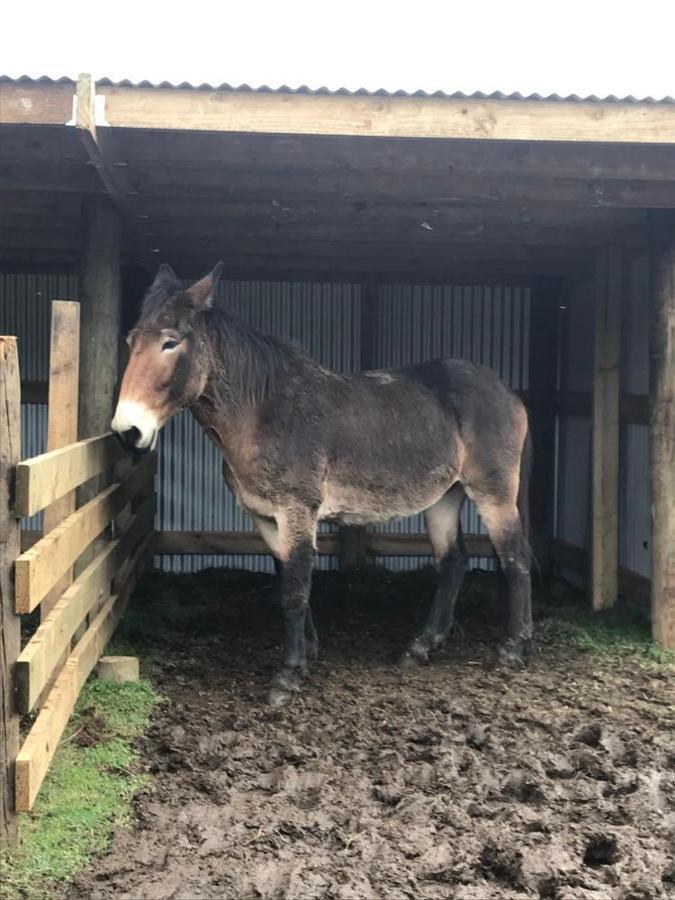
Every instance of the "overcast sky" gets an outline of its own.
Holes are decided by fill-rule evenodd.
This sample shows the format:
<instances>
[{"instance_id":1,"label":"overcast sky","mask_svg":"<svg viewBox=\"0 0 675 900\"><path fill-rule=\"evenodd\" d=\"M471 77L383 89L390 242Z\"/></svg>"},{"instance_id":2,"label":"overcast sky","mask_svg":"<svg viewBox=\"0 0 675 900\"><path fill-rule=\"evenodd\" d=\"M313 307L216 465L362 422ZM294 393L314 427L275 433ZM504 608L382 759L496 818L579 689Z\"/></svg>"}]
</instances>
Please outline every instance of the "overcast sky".
<instances>
[{"instance_id":1,"label":"overcast sky","mask_svg":"<svg viewBox=\"0 0 675 900\"><path fill-rule=\"evenodd\" d=\"M75 77L84 70L98 77L261 85L318 86L378 89L467 91L654 96L675 95L675 0L642 0L638 3L589 0L552 3L542 0L435 2L378 2L343 0L328 2L239 0L235 3L175 0L180 12L170 13L171 1L117 0L101 3L35 1L31 3L5 3L0 41L0 73Z\"/></svg>"}]
</instances>

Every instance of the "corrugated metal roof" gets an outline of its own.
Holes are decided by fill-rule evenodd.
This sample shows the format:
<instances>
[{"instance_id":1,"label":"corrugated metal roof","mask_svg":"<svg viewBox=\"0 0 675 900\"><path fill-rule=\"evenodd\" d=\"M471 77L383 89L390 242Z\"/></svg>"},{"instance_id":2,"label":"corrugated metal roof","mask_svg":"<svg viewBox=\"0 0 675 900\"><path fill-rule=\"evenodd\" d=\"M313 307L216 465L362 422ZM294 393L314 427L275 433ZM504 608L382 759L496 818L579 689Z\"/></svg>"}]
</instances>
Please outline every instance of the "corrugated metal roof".
<instances>
[{"instance_id":1,"label":"corrugated metal roof","mask_svg":"<svg viewBox=\"0 0 675 900\"><path fill-rule=\"evenodd\" d=\"M501 100L563 102L642 103L666 103L675 104L675 96L666 96L661 98L607 95L600 97L595 95L581 96L576 94L566 95L553 94L543 95L536 93L527 94L494 92L490 93L479 92L467 93L461 91L449 92L439 90L432 92L421 90L411 92L403 90L390 91L385 89L369 90L362 88L352 90L345 88L330 89L326 87L313 88L306 85L295 87L284 85L273 87L266 85L252 86L247 84L233 85L226 82L217 85L207 83L193 84L186 81L175 83L169 81L155 82L145 80L134 82L127 79L117 81L107 78L101 78L96 81L99 86L173 89L183 89L260 93L274 93L343 96L364 96L438 98L469 100ZM52 78L47 76L37 77L22 76L14 78L0 74L0 82L43 84L76 84L75 80L68 77Z\"/></svg>"}]
</instances>

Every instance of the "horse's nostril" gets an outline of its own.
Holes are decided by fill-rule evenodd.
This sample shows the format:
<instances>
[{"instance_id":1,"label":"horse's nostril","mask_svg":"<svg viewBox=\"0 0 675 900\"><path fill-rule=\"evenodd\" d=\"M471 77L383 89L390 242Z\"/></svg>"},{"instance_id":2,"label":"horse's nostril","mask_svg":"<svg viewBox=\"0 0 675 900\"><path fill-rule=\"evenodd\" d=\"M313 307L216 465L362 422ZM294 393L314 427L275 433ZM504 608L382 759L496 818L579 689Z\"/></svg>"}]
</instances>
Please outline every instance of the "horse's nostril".
<instances>
[{"instance_id":1,"label":"horse's nostril","mask_svg":"<svg viewBox=\"0 0 675 900\"><path fill-rule=\"evenodd\" d=\"M114 432L119 441L125 449L132 449L136 448L137 443L141 436L140 430L137 427L133 426L126 430L118 432Z\"/></svg>"}]
</instances>

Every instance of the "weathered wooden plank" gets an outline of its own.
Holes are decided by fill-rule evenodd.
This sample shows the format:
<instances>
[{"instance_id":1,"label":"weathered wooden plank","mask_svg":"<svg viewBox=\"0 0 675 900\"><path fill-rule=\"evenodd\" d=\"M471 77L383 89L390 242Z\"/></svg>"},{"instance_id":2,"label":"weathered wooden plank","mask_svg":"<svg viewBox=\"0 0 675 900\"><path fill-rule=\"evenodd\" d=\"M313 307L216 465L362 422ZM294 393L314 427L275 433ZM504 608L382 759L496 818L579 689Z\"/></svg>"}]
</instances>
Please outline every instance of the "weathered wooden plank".
<instances>
[{"instance_id":1,"label":"weathered wooden plank","mask_svg":"<svg viewBox=\"0 0 675 900\"><path fill-rule=\"evenodd\" d=\"M155 460L151 454L135 467L128 479L120 483L114 483L72 514L60 525L17 558L15 566L16 611L24 614L32 611L68 568L73 564L110 522L154 475Z\"/></svg>"},{"instance_id":2,"label":"weathered wooden plank","mask_svg":"<svg viewBox=\"0 0 675 900\"><path fill-rule=\"evenodd\" d=\"M81 351L79 433L82 439L109 429L113 409L113 401L118 371L118 336L120 332L120 305L121 291L120 268L120 244L121 222L119 215L106 198L88 197L84 201L83 241L81 271L81 320L82 340Z\"/></svg>"},{"instance_id":3,"label":"weathered wooden plank","mask_svg":"<svg viewBox=\"0 0 675 900\"><path fill-rule=\"evenodd\" d=\"M30 516L47 506L96 475L112 467L123 455L123 450L112 434L108 433L80 441L64 447L21 462L17 467L17 513L21 516Z\"/></svg>"},{"instance_id":4,"label":"weathered wooden plank","mask_svg":"<svg viewBox=\"0 0 675 900\"><path fill-rule=\"evenodd\" d=\"M14 810L14 762L19 746L19 717L15 708L12 689L15 663L20 651L20 619L15 613L13 567L20 545L19 524L14 507L14 473L21 454L20 397L19 367L16 337L4 337L0 338L0 847L12 846L18 841L18 825Z\"/></svg>"},{"instance_id":5,"label":"weathered wooden plank","mask_svg":"<svg viewBox=\"0 0 675 900\"><path fill-rule=\"evenodd\" d=\"M650 382L652 399L650 421L652 591L651 600L653 636L658 645L675 650L675 222L662 216L654 216L651 225L652 308L650 346L651 367Z\"/></svg>"},{"instance_id":6,"label":"weathered wooden plank","mask_svg":"<svg viewBox=\"0 0 675 900\"><path fill-rule=\"evenodd\" d=\"M310 134L500 140L582 141L632 143L675 143L675 110L671 104L602 102L478 99L321 95L101 86L96 90L106 96L106 118L111 126L134 128L160 128L178 130L259 133Z\"/></svg>"},{"instance_id":7,"label":"weathered wooden plank","mask_svg":"<svg viewBox=\"0 0 675 900\"><path fill-rule=\"evenodd\" d=\"M126 530L120 537L106 545L61 597L21 652L17 661L15 682L17 707L23 715L32 709L64 652L69 649L71 639L83 621L100 602L109 599L112 579L123 569L124 577L118 582L118 588L123 587L130 573L130 567L125 564L133 561L134 552L153 529L155 497L151 494L138 510Z\"/></svg>"},{"instance_id":8,"label":"weathered wooden plank","mask_svg":"<svg viewBox=\"0 0 675 900\"><path fill-rule=\"evenodd\" d=\"M561 567L577 573L585 578L589 576L590 556L587 550L557 538L552 540L550 551L552 560ZM650 580L644 576L623 567L618 568L618 590L620 595L649 611L651 585Z\"/></svg>"},{"instance_id":9,"label":"weathered wooden plank","mask_svg":"<svg viewBox=\"0 0 675 900\"><path fill-rule=\"evenodd\" d=\"M0 87L0 124L21 124L64 125L72 117L72 100L74 92L74 86L70 84L49 84L18 82L1 82Z\"/></svg>"},{"instance_id":10,"label":"weathered wooden plank","mask_svg":"<svg viewBox=\"0 0 675 900\"><path fill-rule=\"evenodd\" d=\"M530 495L532 533L531 540L535 557L542 572L546 573L548 566L548 547L553 534L555 446L555 400L559 347L559 308L562 302L564 286L559 279L537 279L532 286L530 314L529 383L529 424L533 449L531 490Z\"/></svg>"},{"instance_id":11,"label":"weathered wooden plank","mask_svg":"<svg viewBox=\"0 0 675 900\"><path fill-rule=\"evenodd\" d=\"M664 181L675 178L675 163L671 147L654 144L635 146L608 144L466 140L438 141L410 138L376 138L346 136L281 135L175 131L168 142L164 133L139 129L115 130L123 146L125 161L131 166L155 162L160 158L167 165L215 166L239 172L315 174L317 170L338 173L348 170L369 171L386 169L406 177L422 171L437 175L453 172L463 175L497 175L618 180L652 179ZM21 157L24 147L20 145L12 155ZM14 148L10 141L8 155Z\"/></svg>"},{"instance_id":12,"label":"weathered wooden plank","mask_svg":"<svg viewBox=\"0 0 675 900\"><path fill-rule=\"evenodd\" d=\"M592 545L591 586L592 605L595 610L613 606L617 595L618 549L619 420L619 362L622 303L624 276L621 256L615 247L598 252L596 274L595 311L595 341L593 387Z\"/></svg>"},{"instance_id":13,"label":"weathered wooden plank","mask_svg":"<svg viewBox=\"0 0 675 900\"><path fill-rule=\"evenodd\" d=\"M619 420L626 423L647 425L649 421L649 396L645 394L634 394L620 393L619 398ZM556 393L555 408L559 414L583 417L590 417L592 413L592 394L588 392L572 391L561 391Z\"/></svg>"},{"instance_id":14,"label":"weathered wooden plank","mask_svg":"<svg viewBox=\"0 0 675 900\"><path fill-rule=\"evenodd\" d=\"M47 433L47 452L52 451L77 442L79 358L80 335L79 330L79 302L54 300L51 305L50 358ZM76 496L74 490L61 497L45 509L43 531L45 535L75 510ZM40 612L41 620L47 615L63 592L73 580L70 568L42 602Z\"/></svg>"},{"instance_id":15,"label":"weathered wooden plank","mask_svg":"<svg viewBox=\"0 0 675 900\"><path fill-rule=\"evenodd\" d=\"M156 554L265 554L269 552L262 538L257 533L235 532L194 532L166 531L157 534ZM392 534L366 533L366 550L369 555L432 556L432 549L426 534ZM467 554L471 556L494 556L491 543L487 535L469 534L464 536ZM318 554L339 556L340 550L339 534L321 533L317 535Z\"/></svg>"},{"instance_id":16,"label":"weathered wooden plank","mask_svg":"<svg viewBox=\"0 0 675 900\"><path fill-rule=\"evenodd\" d=\"M139 566L120 593L111 597L98 614L75 648L58 676L38 717L19 752L16 761L15 786L17 812L25 812L31 809L74 707L78 696L83 685L117 626L135 586L137 576L151 544L152 536L148 536L136 555Z\"/></svg>"}]
</instances>

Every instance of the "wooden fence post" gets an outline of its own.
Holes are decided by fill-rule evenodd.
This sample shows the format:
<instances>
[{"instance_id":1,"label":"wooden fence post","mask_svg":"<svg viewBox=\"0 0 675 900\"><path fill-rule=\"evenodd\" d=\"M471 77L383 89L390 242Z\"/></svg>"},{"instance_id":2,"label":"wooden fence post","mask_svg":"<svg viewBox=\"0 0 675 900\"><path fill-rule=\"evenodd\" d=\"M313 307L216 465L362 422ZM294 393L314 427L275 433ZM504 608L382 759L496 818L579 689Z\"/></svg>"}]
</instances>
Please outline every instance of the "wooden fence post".
<instances>
[{"instance_id":1,"label":"wooden fence post","mask_svg":"<svg viewBox=\"0 0 675 900\"><path fill-rule=\"evenodd\" d=\"M0 687L2 710L0 721L0 846L12 846L18 840L18 821L15 810L14 770L19 747L19 720L14 701L14 667L20 651L20 617L15 614L14 583L14 563L20 552L19 519L14 515L13 503L16 466L20 459L20 383L16 337L0 337Z\"/></svg>"},{"instance_id":2,"label":"wooden fence post","mask_svg":"<svg viewBox=\"0 0 675 900\"><path fill-rule=\"evenodd\" d=\"M80 303L71 301L52 301L47 436L47 450L52 451L76 442L78 437L79 356L80 348ZM48 533L76 508L76 491L71 491L48 507L44 513L44 534ZM72 568L42 602L40 609L41 620L46 617L72 580Z\"/></svg>"},{"instance_id":3,"label":"wooden fence post","mask_svg":"<svg viewBox=\"0 0 675 900\"><path fill-rule=\"evenodd\" d=\"M550 564L550 543L553 536L554 523L555 415L559 349L558 323L560 305L563 294L563 286L559 279L538 278L533 285L531 296L529 360L528 395L528 404L530 412L530 430L533 447L532 479L530 492L531 502L531 538L533 551L542 574L546 574Z\"/></svg>"},{"instance_id":4,"label":"wooden fence post","mask_svg":"<svg viewBox=\"0 0 675 900\"><path fill-rule=\"evenodd\" d=\"M651 534L651 558L652 562L651 595L652 629L654 640L663 647L675 650L675 220L660 212L651 214L651 260L652 316L650 346L650 384L651 406L650 410Z\"/></svg>"},{"instance_id":5,"label":"wooden fence post","mask_svg":"<svg viewBox=\"0 0 675 900\"><path fill-rule=\"evenodd\" d=\"M360 340L358 366L360 370L367 370L373 367L374 360L376 317L377 283L376 275L368 274L361 283L360 326ZM340 569L359 567L365 566L367 561L367 540L366 529L361 526L340 527L340 544L339 565Z\"/></svg>"},{"instance_id":6,"label":"wooden fence post","mask_svg":"<svg viewBox=\"0 0 675 900\"><path fill-rule=\"evenodd\" d=\"M593 610L605 609L614 605L618 590L618 511L619 451L619 365L623 280L621 251L616 248L603 248L597 251L595 281L595 321L593 387L593 421L591 598Z\"/></svg>"},{"instance_id":7,"label":"wooden fence post","mask_svg":"<svg viewBox=\"0 0 675 900\"><path fill-rule=\"evenodd\" d=\"M120 242L121 225L119 215L107 199L91 195L84 202L83 245L81 280L81 347L79 421L79 437L86 438L106 432L109 428L118 373L118 336L120 329L120 297L121 293Z\"/></svg>"}]
</instances>

